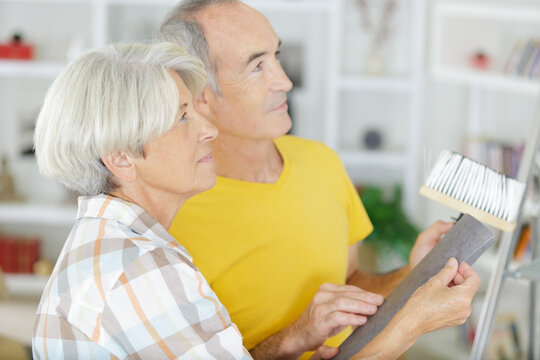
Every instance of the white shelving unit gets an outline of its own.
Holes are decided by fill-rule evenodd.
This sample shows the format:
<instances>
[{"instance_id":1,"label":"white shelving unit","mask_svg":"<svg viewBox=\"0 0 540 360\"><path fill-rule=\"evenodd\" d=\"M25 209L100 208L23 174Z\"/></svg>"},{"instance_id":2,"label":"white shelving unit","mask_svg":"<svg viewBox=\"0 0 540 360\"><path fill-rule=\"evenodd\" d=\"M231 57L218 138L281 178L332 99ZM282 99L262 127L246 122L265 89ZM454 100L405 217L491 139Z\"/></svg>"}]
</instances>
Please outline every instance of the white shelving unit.
<instances>
[{"instance_id":1,"label":"white shelving unit","mask_svg":"<svg viewBox=\"0 0 540 360\"><path fill-rule=\"evenodd\" d=\"M463 127L463 139L489 138L512 143L525 141L533 127L534 113L538 95L540 95L540 81L507 73L503 70L514 45L517 40L540 39L540 4L529 1L504 2L487 0L483 1L458 1L445 0L433 2L431 15L430 74L436 83L454 86L466 91L466 120ZM515 314L517 318L517 328L523 350L529 323L526 299L528 290L526 282L506 281L504 295L498 311ZM483 278L483 287L487 286L489 278L493 272L497 258L493 248L478 260L476 267ZM483 51L490 59L490 66L486 69L475 69L470 62L470 58L476 51ZM482 290L477 297L478 303L482 303ZM461 119L454 119L456 123L461 124ZM517 267L516 263L511 263L511 267ZM474 310L473 317L478 315Z\"/></svg>"},{"instance_id":2,"label":"white shelving unit","mask_svg":"<svg viewBox=\"0 0 540 360\"><path fill-rule=\"evenodd\" d=\"M362 72L354 73L344 71L342 56L331 56L327 65L328 72L327 100L326 118L324 124L324 141L339 152L347 168L360 175L354 180L362 181L364 177L360 174L378 173L383 183L388 170L399 174L398 178L392 180L403 184L405 210L412 215L416 215L419 180L419 145L421 137L421 128L423 108L425 28L425 0L409 0L398 2L398 12L406 11L407 29L400 28L394 31L408 34L406 39L400 39L407 42L405 55L400 54L407 58L408 65L405 73L384 73L380 75L369 75ZM393 96L394 101L400 103L404 108L403 113L382 115L398 126L381 125L383 136L400 138L401 144L374 150L366 150L360 144L351 148L351 139L345 140L343 135L350 132L344 120L344 109L348 108L347 101L354 101L357 106L354 111L359 114L366 113L367 109L362 108L362 101L369 103L373 95L382 99ZM351 0L335 0L331 9L330 54L344 54L345 48L352 45L346 42L346 32L344 25L350 18L350 11L360 11L352 8Z\"/></svg>"},{"instance_id":3,"label":"white shelving unit","mask_svg":"<svg viewBox=\"0 0 540 360\"><path fill-rule=\"evenodd\" d=\"M433 9L433 20L431 50L431 72L434 78L443 81L456 83L477 88L534 96L539 94L540 86L539 82L530 79L504 74L502 70L513 46L513 42L520 38L539 36L538 26L540 22L540 7L528 5L492 3L488 2L480 3L457 1L439 1ZM489 70L474 70L467 62L468 56L477 50L482 50L492 55L494 62ZM460 36L474 29L478 31L468 36ZM454 28L458 33L452 33L450 27Z\"/></svg>"}]
</instances>

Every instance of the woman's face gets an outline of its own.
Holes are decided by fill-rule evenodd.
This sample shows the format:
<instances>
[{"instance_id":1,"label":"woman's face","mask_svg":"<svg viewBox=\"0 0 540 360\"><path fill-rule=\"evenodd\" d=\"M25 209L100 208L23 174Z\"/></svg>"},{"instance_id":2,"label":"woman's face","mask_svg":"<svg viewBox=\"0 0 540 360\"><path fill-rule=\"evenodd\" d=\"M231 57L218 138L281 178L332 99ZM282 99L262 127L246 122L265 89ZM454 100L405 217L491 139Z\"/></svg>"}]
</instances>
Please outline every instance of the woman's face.
<instances>
[{"instance_id":1,"label":"woman's face","mask_svg":"<svg viewBox=\"0 0 540 360\"><path fill-rule=\"evenodd\" d=\"M192 95L177 72L169 71L177 86L180 102L176 120L173 128L161 136L148 142L144 148L146 157L134 160L137 170L137 177L145 187L149 187L155 190L173 195L193 195L209 189L216 183L216 177L210 142L218 135L218 129L198 113L194 108L192 102Z\"/></svg>"}]
</instances>

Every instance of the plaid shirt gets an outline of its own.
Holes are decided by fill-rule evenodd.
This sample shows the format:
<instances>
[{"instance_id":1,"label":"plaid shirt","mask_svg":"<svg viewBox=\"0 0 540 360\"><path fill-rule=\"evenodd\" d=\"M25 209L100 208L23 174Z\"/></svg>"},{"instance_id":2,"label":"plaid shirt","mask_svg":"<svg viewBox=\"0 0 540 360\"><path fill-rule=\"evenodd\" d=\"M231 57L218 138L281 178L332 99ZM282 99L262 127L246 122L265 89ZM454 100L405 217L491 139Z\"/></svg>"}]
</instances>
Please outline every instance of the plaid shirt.
<instances>
[{"instance_id":1,"label":"plaid shirt","mask_svg":"<svg viewBox=\"0 0 540 360\"><path fill-rule=\"evenodd\" d=\"M80 197L77 220L67 240L42 297L35 322L32 347L34 359L114 359L119 358L146 359L250 359L249 353L243 348L241 336L225 309L193 263L190 255L164 228L139 206L110 196L100 195L93 197Z\"/></svg>"}]
</instances>

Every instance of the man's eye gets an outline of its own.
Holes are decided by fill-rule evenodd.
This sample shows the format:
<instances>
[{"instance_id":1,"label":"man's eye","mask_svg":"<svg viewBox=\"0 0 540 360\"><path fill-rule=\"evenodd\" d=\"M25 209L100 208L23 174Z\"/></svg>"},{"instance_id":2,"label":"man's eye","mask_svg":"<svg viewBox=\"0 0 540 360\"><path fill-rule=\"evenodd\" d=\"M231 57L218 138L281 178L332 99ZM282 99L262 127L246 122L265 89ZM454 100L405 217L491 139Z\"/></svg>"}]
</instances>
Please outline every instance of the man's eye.
<instances>
[{"instance_id":1,"label":"man's eye","mask_svg":"<svg viewBox=\"0 0 540 360\"><path fill-rule=\"evenodd\" d=\"M281 51L279 50L277 50L275 54L275 58L279 60L280 59Z\"/></svg>"},{"instance_id":2,"label":"man's eye","mask_svg":"<svg viewBox=\"0 0 540 360\"><path fill-rule=\"evenodd\" d=\"M187 121L187 116L186 118L187 113L185 112L179 120L179 122L182 122Z\"/></svg>"},{"instance_id":3,"label":"man's eye","mask_svg":"<svg viewBox=\"0 0 540 360\"><path fill-rule=\"evenodd\" d=\"M255 68L254 67L253 72L258 72L262 70L262 64L264 63L260 62L259 62Z\"/></svg>"}]
</instances>

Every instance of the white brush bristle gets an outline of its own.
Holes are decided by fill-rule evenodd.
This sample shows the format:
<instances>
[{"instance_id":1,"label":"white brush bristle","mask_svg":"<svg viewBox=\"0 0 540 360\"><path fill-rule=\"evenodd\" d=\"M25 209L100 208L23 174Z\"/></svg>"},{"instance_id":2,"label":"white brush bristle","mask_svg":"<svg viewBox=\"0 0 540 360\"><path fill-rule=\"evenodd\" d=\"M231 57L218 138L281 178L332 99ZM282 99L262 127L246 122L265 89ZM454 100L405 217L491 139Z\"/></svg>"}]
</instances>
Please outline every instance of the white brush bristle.
<instances>
[{"instance_id":1,"label":"white brush bristle","mask_svg":"<svg viewBox=\"0 0 540 360\"><path fill-rule=\"evenodd\" d=\"M518 181L467 158L459 154L444 150L439 156L429 176L425 185L429 188L473 207L508 222L512 222L516 220L519 213L519 209L522 197L525 190L525 184Z\"/></svg>"}]
</instances>

